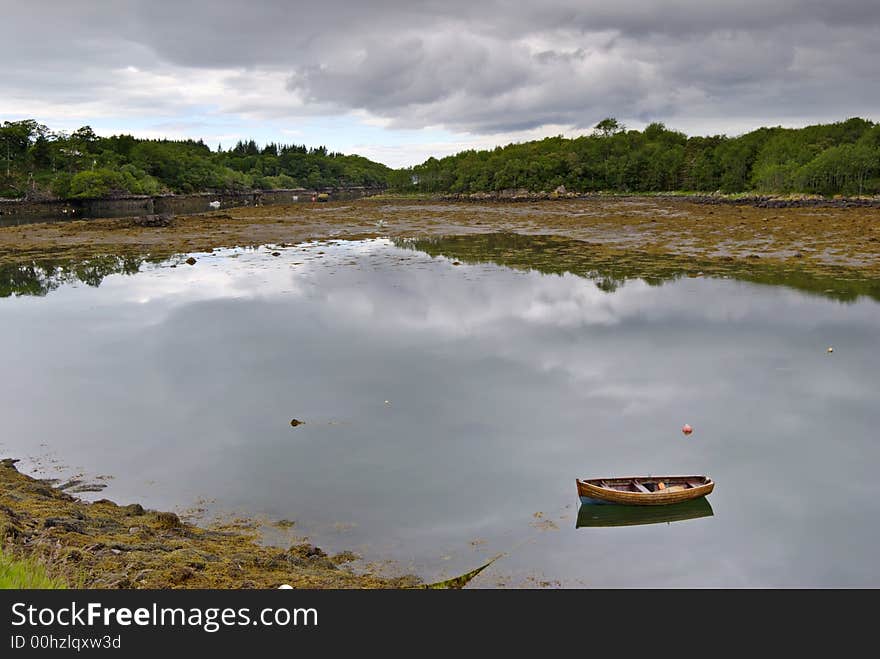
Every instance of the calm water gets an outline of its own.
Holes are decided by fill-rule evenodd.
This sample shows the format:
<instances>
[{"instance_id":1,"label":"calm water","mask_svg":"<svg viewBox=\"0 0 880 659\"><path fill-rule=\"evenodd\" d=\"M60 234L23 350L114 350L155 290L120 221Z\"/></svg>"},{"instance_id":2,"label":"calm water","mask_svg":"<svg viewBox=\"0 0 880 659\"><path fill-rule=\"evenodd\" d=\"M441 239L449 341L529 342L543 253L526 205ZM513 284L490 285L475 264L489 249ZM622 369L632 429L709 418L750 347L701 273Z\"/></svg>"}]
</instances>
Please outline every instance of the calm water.
<instances>
[{"instance_id":1,"label":"calm water","mask_svg":"<svg viewBox=\"0 0 880 659\"><path fill-rule=\"evenodd\" d=\"M92 287L64 274L39 272L23 288L48 295L0 298L0 410L4 423L0 454L25 458L24 469L114 476L100 497L180 510L210 498L209 508L297 521L293 531L332 551L353 549L369 560L392 559L394 569L433 579L469 570L501 551L508 553L479 576L471 586L880 586L875 550L880 536L880 404L880 304L867 297L848 304L787 288L725 279L683 278L651 286L636 278L601 287L588 277L507 268L497 263L432 256L415 247L379 240L301 245L284 249L197 254L197 265L146 264L84 271ZM670 523L578 528L575 477L704 472L716 480L710 511ZM696 429L688 439L678 430L686 422Z\"/></svg>"}]
</instances>

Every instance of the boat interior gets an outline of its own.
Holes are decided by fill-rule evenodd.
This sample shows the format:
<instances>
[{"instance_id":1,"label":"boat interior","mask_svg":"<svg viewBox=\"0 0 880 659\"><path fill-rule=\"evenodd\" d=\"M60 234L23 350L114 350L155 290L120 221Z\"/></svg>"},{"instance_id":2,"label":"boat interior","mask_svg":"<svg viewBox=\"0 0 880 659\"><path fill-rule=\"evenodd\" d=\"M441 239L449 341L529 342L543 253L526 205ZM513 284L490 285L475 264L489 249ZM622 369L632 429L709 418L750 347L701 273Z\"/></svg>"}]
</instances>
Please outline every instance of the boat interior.
<instances>
[{"instance_id":1,"label":"boat interior","mask_svg":"<svg viewBox=\"0 0 880 659\"><path fill-rule=\"evenodd\" d=\"M658 491L664 491L671 492L697 488L706 484L707 478L694 476L695 477L671 477L616 479L598 479L586 481L591 484L607 489L624 492L645 493L652 493Z\"/></svg>"}]
</instances>

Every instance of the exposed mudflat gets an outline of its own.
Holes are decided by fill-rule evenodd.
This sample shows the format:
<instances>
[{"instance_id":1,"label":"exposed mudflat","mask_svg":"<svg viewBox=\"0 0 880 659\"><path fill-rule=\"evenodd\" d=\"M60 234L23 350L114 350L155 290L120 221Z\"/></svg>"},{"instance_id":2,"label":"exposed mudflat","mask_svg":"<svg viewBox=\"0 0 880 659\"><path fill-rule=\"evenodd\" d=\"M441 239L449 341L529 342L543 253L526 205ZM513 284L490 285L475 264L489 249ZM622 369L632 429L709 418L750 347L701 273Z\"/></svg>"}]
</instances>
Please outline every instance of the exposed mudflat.
<instances>
[{"instance_id":1,"label":"exposed mudflat","mask_svg":"<svg viewBox=\"0 0 880 659\"><path fill-rule=\"evenodd\" d=\"M674 199L648 198L596 198L513 203L420 201L376 198L347 202L239 208L192 216L178 216L171 227L143 227L128 219L81 221L0 228L0 263L20 263L41 258L81 258L108 253L160 257L221 247L292 243L310 239L389 237L393 238L504 232L553 235L590 243L612 254L630 252L748 263L760 259L776 263L788 262L813 273L839 274L840 268L865 277L880 277L880 208L763 208L754 206L701 204Z\"/></svg>"}]
</instances>

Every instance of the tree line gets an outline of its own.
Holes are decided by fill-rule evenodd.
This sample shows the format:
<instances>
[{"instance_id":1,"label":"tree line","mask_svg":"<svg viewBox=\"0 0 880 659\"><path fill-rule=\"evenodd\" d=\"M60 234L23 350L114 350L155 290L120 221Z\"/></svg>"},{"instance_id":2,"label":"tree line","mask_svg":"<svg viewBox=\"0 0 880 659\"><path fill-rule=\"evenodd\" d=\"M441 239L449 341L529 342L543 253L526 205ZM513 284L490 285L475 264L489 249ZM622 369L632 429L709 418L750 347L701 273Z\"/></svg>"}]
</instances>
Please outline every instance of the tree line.
<instances>
[{"instance_id":1,"label":"tree line","mask_svg":"<svg viewBox=\"0 0 880 659\"><path fill-rule=\"evenodd\" d=\"M300 187L385 186L391 171L387 166L360 156L329 152L324 146L309 148L304 145L268 144L261 148L252 140L239 142L232 148L213 151L201 140L157 140L139 139L130 135L98 136L88 125L70 133L56 132L32 119L0 124L0 197L61 198L91 198L130 194L185 193L207 191L234 191L250 189L279 189Z\"/></svg>"},{"instance_id":2,"label":"tree line","mask_svg":"<svg viewBox=\"0 0 880 659\"><path fill-rule=\"evenodd\" d=\"M240 141L232 148L211 150L202 140L146 140L123 134L100 138L88 125L71 133L55 132L33 120L5 122L0 127L0 197L63 198L105 197L120 194L145 194L348 186L386 186L396 190L429 193L467 193L509 190L551 191L561 186L575 192L669 192L674 191L783 194L794 193L861 195L880 193L880 124L861 118L797 129L761 128L737 137L716 136L690 137L655 121L643 130L630 130L612 117L598 123L591 134L570 139L559 136L480 151L470 150L396 171L361 156L330 152L324 147L270 143L260 147L254 140Z\"/></svg>"},{"instance_id":3,"label":"tree line","mask_svg":"<svg viewBox=\"0 0 880 659\"><path fill-rule=\"evenodd\" d=\"M661 123L652 123L641 131L628 129L612 117L598 123L591 134L571 139L559 136L480 151L470 150L440 159L431 158L419 165L392 173L392 185L395 189L425 192L469 193L521 189L549 192L563 185L568 191L651 192L685 191L735 193L798 193L859 195L880 193L880 125L857 117L840 122L797 129L764 127L737 137L722 136L690 137Z\"/></svg>"}]
</instances>

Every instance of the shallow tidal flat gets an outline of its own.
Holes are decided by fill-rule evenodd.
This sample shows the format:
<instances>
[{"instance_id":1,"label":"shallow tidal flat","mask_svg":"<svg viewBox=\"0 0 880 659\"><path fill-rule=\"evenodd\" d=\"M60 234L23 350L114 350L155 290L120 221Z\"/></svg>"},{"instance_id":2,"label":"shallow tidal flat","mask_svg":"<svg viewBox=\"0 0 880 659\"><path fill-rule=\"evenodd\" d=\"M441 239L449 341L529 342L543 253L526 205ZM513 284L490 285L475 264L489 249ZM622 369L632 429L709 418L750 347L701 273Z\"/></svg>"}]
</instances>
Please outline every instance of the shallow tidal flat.
<instances>
[{"instance_id":1,"label":"shallow tidal flat","mask_svg":"<svg viewBox=\"0 0 880 659\"><path fill-rule=\"evenodd\" d=\"M591 244L593 253L602 250L614 257L623 251L683 258L687 264L695 259L738 264L751 269L760 263L787 264L799 271L841 277L880 277L880 208L761 208L745 205L709 205L653 197L599 198L521 203L464 203L379 199L323 204L298 204L235 209L176 218L173 227L140 227L126 219L79 221L0 228L0 263L20 263L44 257L86 257L104 253L159 257L214 248L301 242L308 239L335 238L411 237L509 232L521 234L557 236Z\"/></svg>"}]
</instances>

